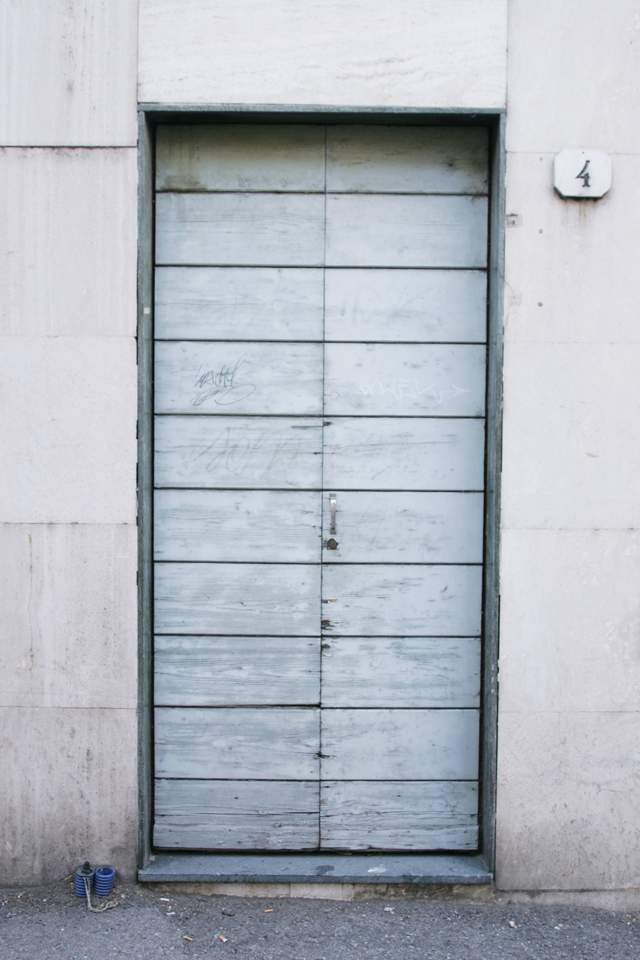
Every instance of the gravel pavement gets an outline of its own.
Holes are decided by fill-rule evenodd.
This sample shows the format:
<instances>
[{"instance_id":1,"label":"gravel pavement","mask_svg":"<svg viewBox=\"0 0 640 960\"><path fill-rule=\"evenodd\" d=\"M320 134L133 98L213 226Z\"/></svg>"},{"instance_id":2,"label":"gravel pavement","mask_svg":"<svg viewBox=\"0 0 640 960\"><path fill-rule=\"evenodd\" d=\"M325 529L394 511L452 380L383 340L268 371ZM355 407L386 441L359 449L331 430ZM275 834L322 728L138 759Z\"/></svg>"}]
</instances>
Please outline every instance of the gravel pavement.
<instances>
[{"instance_id":1,"label":"gravel pavement","mask_svg":"<svg viewBox=\"0 0 640 960\"><path fill-rule=\"evenodd\" d=\"M640 960L640 915L589 908L508 903L504 901L468 902L443 899L416 900L382 899L346 902L308 899L264 899L165 893L139 886L117 883L109 901L119 905L102 913L89 913L85 901L75 897L70 880L45 887L0 891L0 959L7 960L101 960L107 958L134 960L164 960L168 958L255 960L506 960Z\"/></svg>"}]
</instances>

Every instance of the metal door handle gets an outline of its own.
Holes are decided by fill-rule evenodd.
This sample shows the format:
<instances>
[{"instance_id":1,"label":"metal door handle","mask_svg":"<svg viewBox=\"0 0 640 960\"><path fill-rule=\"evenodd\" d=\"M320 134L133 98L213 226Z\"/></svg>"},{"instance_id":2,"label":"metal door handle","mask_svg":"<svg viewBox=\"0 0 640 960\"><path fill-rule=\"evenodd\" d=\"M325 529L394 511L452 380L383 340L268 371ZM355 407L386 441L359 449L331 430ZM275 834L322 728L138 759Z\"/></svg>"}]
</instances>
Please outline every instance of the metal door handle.
<instances>
[{"instance_id":1,"label":"metal door handle","mask_svg":"<svg viewBox=\"0 0 640 960\"><path fill-rule=\"evenodd\" d=\"M335 493L329 493L331 516L330 530L330 534L334 535L337 533L336 528L336 514L337 502Z\"/></svg>"}]
</instances>

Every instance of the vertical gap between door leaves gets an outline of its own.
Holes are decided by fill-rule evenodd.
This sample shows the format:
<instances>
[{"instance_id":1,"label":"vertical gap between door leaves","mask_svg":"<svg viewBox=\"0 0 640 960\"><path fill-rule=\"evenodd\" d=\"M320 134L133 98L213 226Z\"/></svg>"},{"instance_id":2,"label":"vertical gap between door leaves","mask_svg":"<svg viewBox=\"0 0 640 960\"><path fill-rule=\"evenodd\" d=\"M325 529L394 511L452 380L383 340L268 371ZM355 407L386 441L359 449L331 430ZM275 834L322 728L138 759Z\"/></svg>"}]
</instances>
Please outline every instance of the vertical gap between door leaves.
<instances>
[{"instance_id":1,"label":"vertical gap between door leaves","mask_svg":"<svg viewBox=\"0 0 640 960\"><path fill-rule=\"evenodd\" d=\"M322 606L323 588L324 501L325 497L324 466L325 373L326 301L326 242L327 220L327 144L328 128L325 124L324 167L324 205L323 266L323 305L322 336L323 346L322 369L322 418L321 441L321 493L320 516L321 523L320 552L320 618L319 631L320 635L319 654L319 752L318 775L318 849L322 848L322 812L321 808L322 796L322 756L323 752L322 733L322 697L323 675L322 650L323 639L322 634L322 626L323 610Z\"/></svg>"}]
</instances>

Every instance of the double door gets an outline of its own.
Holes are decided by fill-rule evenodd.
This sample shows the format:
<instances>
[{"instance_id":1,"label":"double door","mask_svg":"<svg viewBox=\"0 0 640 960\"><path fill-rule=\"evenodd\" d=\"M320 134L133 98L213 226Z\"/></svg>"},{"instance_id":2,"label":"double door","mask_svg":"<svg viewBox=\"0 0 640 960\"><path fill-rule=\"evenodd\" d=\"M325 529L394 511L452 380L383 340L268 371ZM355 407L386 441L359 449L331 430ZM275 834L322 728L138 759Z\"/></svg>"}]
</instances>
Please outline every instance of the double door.
<instances>
[{"instance_id":1,"label":"double door","mask_svg":"<svg viewBox=\"0 0 640 960\"><path fill-rule=\"evenodd\" d=\"M472 850L477 844L482 579L487 223L487 146L485 130L396 127L204 125L159 128L157 151L155 342L155 843L159 848L217 850Z\"/></svg>"}]
</instances>

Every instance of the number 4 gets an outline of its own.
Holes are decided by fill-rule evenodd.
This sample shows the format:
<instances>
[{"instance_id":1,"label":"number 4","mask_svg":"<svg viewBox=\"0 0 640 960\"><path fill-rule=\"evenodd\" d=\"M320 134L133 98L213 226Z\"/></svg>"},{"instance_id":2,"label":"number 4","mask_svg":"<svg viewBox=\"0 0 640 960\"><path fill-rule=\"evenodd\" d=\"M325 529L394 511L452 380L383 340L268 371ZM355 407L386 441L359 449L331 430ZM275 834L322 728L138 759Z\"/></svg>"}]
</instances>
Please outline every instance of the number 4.
<instances>
[{"instance_id":1,"label":"number 4","mask_svg":"<svg viewBox=\"0 0 640 960\"><path fill-rule=\"evenodd\" d=\"M588 171L590 161L591 160L587 159L584 164L579 174L577 174L576 179L583 179L583 187L588 188L590 187L590 174Z\"/></svg>"}]
</instances>

